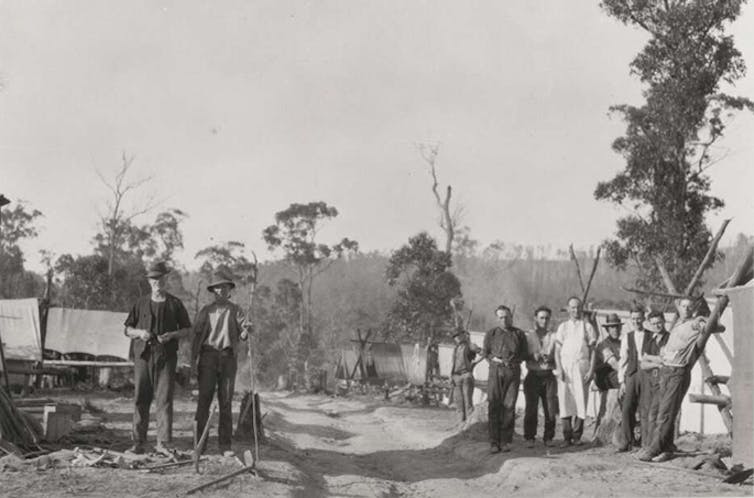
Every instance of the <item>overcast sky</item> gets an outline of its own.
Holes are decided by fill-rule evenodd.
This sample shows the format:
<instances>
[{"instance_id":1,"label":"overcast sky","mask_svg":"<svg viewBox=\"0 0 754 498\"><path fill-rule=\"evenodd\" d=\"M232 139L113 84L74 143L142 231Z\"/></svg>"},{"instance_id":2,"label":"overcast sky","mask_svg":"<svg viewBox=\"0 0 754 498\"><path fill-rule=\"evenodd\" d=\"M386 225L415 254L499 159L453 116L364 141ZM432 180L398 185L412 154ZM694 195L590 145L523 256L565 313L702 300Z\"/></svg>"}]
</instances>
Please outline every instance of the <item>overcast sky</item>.
<instances>
[{"instance_id":1,"label":"overcast sky","mask_svg":"<svg viewBox=\"0 0 754 498\"><path fill-rule=\"evenodd\" d=\"M597 181L610 179L623 165L609 146L625 129L621 120L607 116L609 105L640 102L640 87L627 66L646 41L644 35L607 17L593 1L562 2L539 0L461 2L431 1L119 1L0 1L0 191L12 199L23 199L44 213L39 239L25 245L29 267L39 268L38 249L87 254L107 192L94 171L112 176L119 167L122 150L135 156L132 178L155 177L131 202L152 194L163 201L161 208L178 207L191 215L183 226L186 247L179 259L190 268L196 251L216 241L240 240L267 259L261 232L289 203L323 200L337 207L341 214L323 233L324 242L345 236L359 240L362 250L393 250L421 229L440 236L428 171L413 143L439 140L438 171L442 185L451 183L466 212L464 222L483 246L497 239L539 245L594 245L612 234L621 211L592 198ZM727 242L738 232L754 233L754 117L739 115L716 153L728 156L712 169L714 192L728 204L711 222L715 230L723 217L734 217ZM749 4L731 30L752 72L754 67L754 9ZM748 75L731 92L754 98L754 75Z\"/></svg>"}]
</instances>

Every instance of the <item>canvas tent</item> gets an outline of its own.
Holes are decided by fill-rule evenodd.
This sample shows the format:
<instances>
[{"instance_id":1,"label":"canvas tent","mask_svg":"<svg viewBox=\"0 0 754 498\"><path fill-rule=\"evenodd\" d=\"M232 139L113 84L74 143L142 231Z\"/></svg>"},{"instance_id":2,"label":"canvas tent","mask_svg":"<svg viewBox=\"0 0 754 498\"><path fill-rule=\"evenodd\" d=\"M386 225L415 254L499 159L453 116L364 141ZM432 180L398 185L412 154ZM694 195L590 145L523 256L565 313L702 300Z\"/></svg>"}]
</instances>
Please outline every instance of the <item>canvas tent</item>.
<instances>
[{"instance_id":1,"label":"canvas tent","mask_svg":"<svg viewBox=\"0 0 754 498\"><path fill-rule=\"evenodd\" d=\"M407 379L402 349L401 345L391 343L373 342L365 347L362 359L364 371L367 378L376 378L385 380L402 381ZM356 367L359 356L359 348L355 346L341 351L341 357L336 370L335 378L342 379L348 379L353 374L355 378L361 378L361 369Z\"/></svg>"},{"instance_id":2,"label":"canvas tent","mask_svg":"<svg viewBox=\"0 0 754 498\"><path fill-rule=\"evenodd\" d=\"M36 298L30 299L18 299L0 300L0 335L3 343L6 360L40 361L42 357L42 344L39 311L39 305Z\"/></svg>"},{"instance_id":3,"label":"canvas tent","mask_svg":"<svg viewBox=\"0 0 754 498\"><path fill-rule=\"evenodd\" d=\"M130 339L123 334L123 327L127 314L107 311L85 310L62 308L50 308L47 321L47 328L44 348L61 353L86 353L95 356L105 356L116 357L127 360L130 346Z\"/></svg>"}]
</instances>

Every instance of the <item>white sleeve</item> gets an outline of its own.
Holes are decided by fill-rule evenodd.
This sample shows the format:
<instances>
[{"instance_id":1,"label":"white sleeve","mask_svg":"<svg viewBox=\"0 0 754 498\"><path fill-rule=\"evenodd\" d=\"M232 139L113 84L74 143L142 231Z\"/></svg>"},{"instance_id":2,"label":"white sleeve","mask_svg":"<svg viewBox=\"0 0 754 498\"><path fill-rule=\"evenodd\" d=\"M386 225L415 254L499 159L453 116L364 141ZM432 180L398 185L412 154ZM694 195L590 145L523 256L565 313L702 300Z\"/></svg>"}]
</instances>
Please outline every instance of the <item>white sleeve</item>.
<instances>
[{"instance_id":1,"label":"white sleeve","mask_svg":"<svg viewBox=\"0 0 754 498\"><path fill-rule=\"evenodd\" d=\"M618 379L621 384L625 382L625 377L627 368L628 360L628 333L621 336L620 352L619 355L619 360Z\"/></svg>"}]
</instances>

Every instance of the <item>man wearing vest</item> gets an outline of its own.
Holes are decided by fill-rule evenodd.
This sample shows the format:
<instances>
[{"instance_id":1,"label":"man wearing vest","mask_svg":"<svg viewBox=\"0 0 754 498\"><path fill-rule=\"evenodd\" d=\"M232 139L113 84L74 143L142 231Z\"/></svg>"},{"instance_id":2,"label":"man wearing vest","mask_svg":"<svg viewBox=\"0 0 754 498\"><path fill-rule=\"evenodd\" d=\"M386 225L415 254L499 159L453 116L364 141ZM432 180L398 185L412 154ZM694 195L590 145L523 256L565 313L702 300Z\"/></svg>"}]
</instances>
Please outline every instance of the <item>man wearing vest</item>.
<instances>
[{"instance_id":1,"label":"man wearing vest","mask_svg":"<svg viewBox=\"0 0 754 498\"><path fill-rule=\"evenodd\" d=\"M665 322L663 313L655 310L649 313L647 327L641 351L640 360L641 397L642 445L644 449L648 447L656 425L660 398L660 386L659 379L662 363L659 355L662 348L666 345L669 335L665 328Z\"/></svg>"},{"instance_id":2,"label":"man wearing vest","mask_svg":"<svg viewBox=\"0 0 754 498\"><path fill-rule=\"evenodd\" d=\"M485 335L482 356L489 362L488 387L488 419L491 448L491 453L510 452L515 422L515 408L519 390L521 370L520 365L528 356L526 336L524 332L512 325L512 312L506 305L499 305L495 312L500 325L488 331Z\"/></svg>"},{"instance_id":3,"label":"man wearing vest","mask_svg":"<svg viewBox=\"0 0 754 498\"><path fill-rule=\"evenodd\" d=\"M169 447L172 439L173 397L178 346L178 339L187 336L190 332L190 321L187 311L179 299L165 291L166 276L170 271L164 262L157 262L148 268L147 277L151 290L150 294L138 299L131 309L125 321L125 335L132 339L131 354L134 364L134 381L135 385L133 427L132 437L135 443L129 451L139 454L145 451L151 401L155 398L156 404L157 432L157 444L155 448L158 452L168 454L173 451Z\"/></svg>"},{"instance_id":4,"label":"man wearing vest","mask_svg":"<svg viewBox=\"0 0 754 498\"><path fill-rule=\"evenodd\" d=\"M620 388L619 396L621 400L622 417L621 422L621 445L617 449L618 453L631 450L636 444L634 435L637 411L642 417L643 411L641 407L641 381L639 371L639 353L642 349L645 337L644 326L645 314L643 308L635 307L630 311L630 321L634 329L621 337L621 344L618 377ZM643 435L646 423L642 421L641 427Z\"/></svg>"},{"instance_id":5,"label":"man wearing vest","mask_svg":"<svg viewBox=\"0 0 754 498\"><path fill-rule=\"evenodd\" d=\"M210 408L216 389L219 411L218 437L220 454L231 451L232 427L232 403L237 365L236 357L239 349L239 342L247 339L249 326L240 307L229 300L231 291L236 287L230 276L220 270L206 289L214 295L214 302L205 306L198 312L195 322L192 346L192 365L198 364L199 397L195 416L197 437L202 434L208 419Z\"/></svg>"},{"instance_id":6,"label":"man wearing vest","mask_svg":"<svg viewBox=\"0 0 754 498\"><path fill-rule=\"evenodd\" d=\"M537 430L538 420L538 407L541 399L544 415L544 425L543 442L544 446L549 446L554 436L558 407L557 382L553 372L555 368L554 352L555 344L555 333L548 328L552 310L545 306L541 306L534 312L535 328L526 334L529 356L526 363L527 369L527 374L524 380L525 411L524 422L524 437L528 448L533 448Z\"/></svg>"},{"instance_id":7,"label":"man wearing vest","mask_svg":"<svg viewBox=\"0 0 754 498\"><path fill-rule=\"evenodd\" d=\"M648 447L640 454L639 459L643 461L664 462L673 457L675 421L678 415L687 388L690 371L698 357L702 352L700 348L702 344L702 332L706 323L706 317L698 317L683 322L675 326L669 335L666 344L660 351L659 360L662 364L659 375L659 405L657 411L656 423L652 433ZM717 330L725 330L721 327ZM647 358L652 360L656 358Z\"/></svg>"},{"instance_id":8,"label":"man wearing vest","mask_svg":"<svg viewBox=\"0 0 754 498\"><path fill-rule=\"evenodd\" d=\"M473 370L478 362L474 360L480 350L478 346L469 342L468 332L459 327L453 335L456 344L453 352L452 359L451 378L454 392L453 395L454 402L461 421L465 421L473 410L473 399L474 383Z\"/></svg>"}]
</instances>

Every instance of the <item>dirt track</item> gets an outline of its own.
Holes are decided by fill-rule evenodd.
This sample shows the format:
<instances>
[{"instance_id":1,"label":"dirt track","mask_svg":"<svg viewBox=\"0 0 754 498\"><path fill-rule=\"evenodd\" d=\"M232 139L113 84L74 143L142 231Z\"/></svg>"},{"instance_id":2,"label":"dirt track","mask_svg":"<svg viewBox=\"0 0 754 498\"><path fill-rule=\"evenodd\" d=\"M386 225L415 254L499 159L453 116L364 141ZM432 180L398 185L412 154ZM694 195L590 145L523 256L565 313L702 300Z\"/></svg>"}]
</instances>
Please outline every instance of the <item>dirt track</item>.
<instances>
[{"instance_id":1,"label":"dirt track","mask_svg":"<svg viewBox=\"0 0 754 498\"><path fill-rule=\"evenodd\" d=\"M405 496L448 497L499 496L504 493L522 496L632 496L752 495L752 488L720 484L719 480L682 470L642 464L629 455L615 455L610 448L579 447L577 451L544 448L524 449L517 434L512 453L492 455L488 453L485 424L478 423L463 430L454 422L454 413L448 409L397 407L356 400L333 399L321 396L291 396L272 392L263 396L263 412L268 412L265 422L270 441L262 450L260 477L242 476L208 490L203 496ZM8 496L177 496L194 486L239 468L235 459L211 455L202 475L196 475L190 466L158 474L132 470L77 468L19 472L0 472L0 495ZM106 424L114 440L113 449L122 449L127 443L131 406L128 398L91 401L106 411ZM194 402L186 400L176 402L176 419L174 430L179 448L190 449ZM237 443L234 449L243 451L248 445ZM211 438L209 451L213 452L217 443Z\"/></svg>"}]
</instances>

